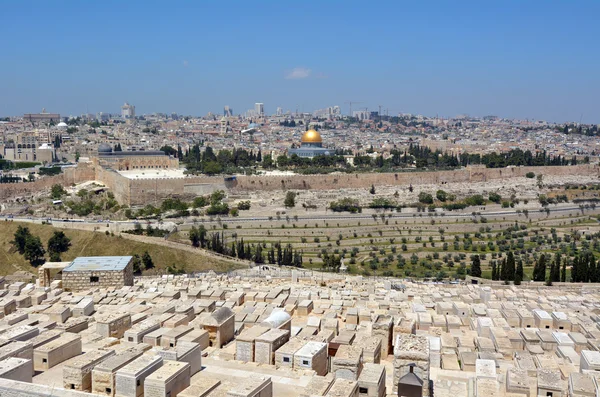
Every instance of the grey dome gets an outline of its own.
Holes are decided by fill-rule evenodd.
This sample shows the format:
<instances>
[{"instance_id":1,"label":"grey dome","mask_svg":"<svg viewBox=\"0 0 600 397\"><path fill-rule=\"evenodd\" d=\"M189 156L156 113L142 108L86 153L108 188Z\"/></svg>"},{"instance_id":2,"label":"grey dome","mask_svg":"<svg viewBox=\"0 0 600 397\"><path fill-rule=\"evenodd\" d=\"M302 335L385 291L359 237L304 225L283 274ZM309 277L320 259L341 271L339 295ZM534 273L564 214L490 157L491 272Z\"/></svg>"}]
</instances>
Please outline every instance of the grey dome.
<instances>
[{"instance_id":1,"label":"grey dome","mask_svg":"<svg viewBox=\"0 0 600 397\"><path fill-rule=\"evenodd\" d=\"M110 153L114 150L112 148L109 144L103 143L98 146L98 152L101 153Z\"/></svg>"}]
</instances>

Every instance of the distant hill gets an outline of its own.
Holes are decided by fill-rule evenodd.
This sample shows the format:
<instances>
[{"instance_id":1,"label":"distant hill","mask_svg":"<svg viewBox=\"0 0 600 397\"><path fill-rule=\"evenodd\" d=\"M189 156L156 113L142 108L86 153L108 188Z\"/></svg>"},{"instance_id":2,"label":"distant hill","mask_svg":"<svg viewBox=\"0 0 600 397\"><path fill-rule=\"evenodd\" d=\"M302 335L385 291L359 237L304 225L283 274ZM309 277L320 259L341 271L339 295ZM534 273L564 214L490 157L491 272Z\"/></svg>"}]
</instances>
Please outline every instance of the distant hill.
<instances>
[{"instance_id":1,"label":"distant hill","mask_svg":"<svg viewBox=\"0 0 600 397\"><path fill-rule=\"evenodd\" d=\"M48 240L56 230L62 230L71 240L72 245L68 252L64 253L61 258L65 262L80 256L113 256L138 254L141 256L147 250L151 256L155 266L156 272L166 274L166 267L176 265L178 269L182 267L188 272L213 270L218 272L232 270L236 266L230 263L185 250L134 241L117 236L108 236L103 233L86 231L54 228L53 226L28 223L0 221L0 275L11 274L19 270L31 272L37 274L36 269L15 250L11 244L16 230L19 225L28 227L33 235L39 236L46 249Z\"/></svg>"}]
</instances>

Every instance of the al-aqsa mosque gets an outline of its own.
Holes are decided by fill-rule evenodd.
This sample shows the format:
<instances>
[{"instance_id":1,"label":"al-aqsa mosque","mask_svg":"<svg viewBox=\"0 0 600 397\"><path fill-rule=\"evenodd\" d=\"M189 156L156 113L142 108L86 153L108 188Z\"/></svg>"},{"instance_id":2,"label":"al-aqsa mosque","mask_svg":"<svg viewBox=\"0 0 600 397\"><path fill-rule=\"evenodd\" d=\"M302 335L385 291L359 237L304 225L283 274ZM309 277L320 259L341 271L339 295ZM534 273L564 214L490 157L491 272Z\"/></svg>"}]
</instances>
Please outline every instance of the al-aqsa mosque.
<instances>
[{"instance_id":1,"label":"al-aqsa mosque","mask_svg":"<svg viewBox=\"0 0 600 397\"><path fill-rule=\"evenodd\" d=\"M288 153L291 157L291 155L295 154L300 157L306 158L310 158L321 155L330 155L331 153L329 149L322 147L322 139L320 133L313 129L310 129L304 133L301 139L301 144L300 148L290 149L289 148Z\"/></svg>"}]
</instances>

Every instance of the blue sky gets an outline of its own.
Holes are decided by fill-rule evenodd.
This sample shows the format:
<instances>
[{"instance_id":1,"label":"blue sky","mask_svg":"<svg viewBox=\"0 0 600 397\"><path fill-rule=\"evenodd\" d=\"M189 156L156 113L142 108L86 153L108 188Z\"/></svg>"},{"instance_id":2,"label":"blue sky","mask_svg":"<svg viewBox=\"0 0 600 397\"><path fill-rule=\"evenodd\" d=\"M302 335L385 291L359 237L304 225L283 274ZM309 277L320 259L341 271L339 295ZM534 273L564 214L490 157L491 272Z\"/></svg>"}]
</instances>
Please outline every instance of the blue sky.
<instances>
[{"instance_id":1,"label":"blue sky","mask_svg":"<svg viewBox=\"0 0 600 397\"><path fill-rule=\"evenodd\" d=\"M331 1L278 2L272 1L131 1L4 1L0 31L0 116L47 110L76 115L86 112L117 112L125 100L136 105L137 113L170 112L197 115L222 111L223 105L230 105L237 114L253 107L254 102L264 102L268 114L280 106L286 110L310 110L337 104L347 114L349 100L364 102L352 108L389 109L390 114L404 112L446 116L465 114L571 121L600 122L600 32L598 28L600 1L398 1L383 2Z\"/></svg>"}]
</instances>

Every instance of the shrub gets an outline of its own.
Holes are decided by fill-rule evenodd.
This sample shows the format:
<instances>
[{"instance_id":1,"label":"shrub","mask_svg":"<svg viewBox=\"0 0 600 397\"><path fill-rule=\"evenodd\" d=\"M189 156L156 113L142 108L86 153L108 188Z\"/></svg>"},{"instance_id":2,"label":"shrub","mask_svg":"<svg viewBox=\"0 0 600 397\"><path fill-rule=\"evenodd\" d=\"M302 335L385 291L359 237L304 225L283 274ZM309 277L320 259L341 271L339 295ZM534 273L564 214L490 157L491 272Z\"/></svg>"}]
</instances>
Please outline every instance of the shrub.
<instances>
[{"instance_id":1,"label":"shrub","mask_svg":"<svg viewBox=\"0 0 600 397\"><path fill-rule=\"evenodd\" d=\"M424 192L420 192L418 198L420 203L427 204L433 204L433 198L431 194Z\"/></svg>"}]
</instances>

